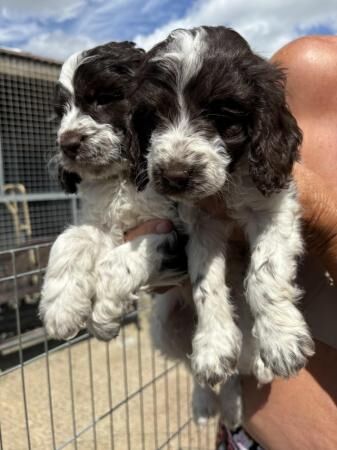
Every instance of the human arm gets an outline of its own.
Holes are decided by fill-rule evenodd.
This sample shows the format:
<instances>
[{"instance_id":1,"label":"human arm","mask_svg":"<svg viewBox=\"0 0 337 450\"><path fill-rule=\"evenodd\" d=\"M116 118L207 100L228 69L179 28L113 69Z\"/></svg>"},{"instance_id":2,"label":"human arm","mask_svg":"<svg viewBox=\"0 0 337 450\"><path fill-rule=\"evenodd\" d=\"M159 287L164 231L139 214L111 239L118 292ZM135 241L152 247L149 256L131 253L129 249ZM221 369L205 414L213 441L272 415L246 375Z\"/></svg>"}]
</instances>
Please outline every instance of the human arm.
<instances>
[{"instance_id":1,"label":"human arm","mask_svg":"<svg viewBox=\"0 0 337 450\"><path fill-rule=\"evenodd\" d=\"M297 163L294 168L294 174L299 194L302 210L302 216L305 226L305 234L308 250L319 258L337 286L337 196L318 174L301 164Z\"/></svg>"}]
</instances>

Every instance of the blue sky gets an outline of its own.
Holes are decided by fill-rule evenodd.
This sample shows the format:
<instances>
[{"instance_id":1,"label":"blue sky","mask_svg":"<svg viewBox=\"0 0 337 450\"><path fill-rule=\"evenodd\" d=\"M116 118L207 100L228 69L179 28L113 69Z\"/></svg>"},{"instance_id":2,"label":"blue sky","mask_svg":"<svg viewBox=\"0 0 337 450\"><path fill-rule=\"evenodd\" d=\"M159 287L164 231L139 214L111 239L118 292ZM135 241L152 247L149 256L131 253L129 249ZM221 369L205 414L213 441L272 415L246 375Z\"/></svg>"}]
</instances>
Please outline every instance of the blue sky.
<instances>
[{"instance_id":1,"label":"blue sky","mask_svg":"<svg viewBox=\"0 0 337 450\"><path fill-rule=\"evenodd\" d=\"M337 34L337 7L336 0L297 0L296 2L288 0L256 0L249 2L245 0L61 0L0 0L0 46L20 49L41 55L63 59L73 52L112 40L133 40L147 49L163 38L173 29L179 27L190 27L204 24L211 25L228 25L242 33L256 50L267 56L291 39L308 34Z\"/></svg>"}]
</instances>

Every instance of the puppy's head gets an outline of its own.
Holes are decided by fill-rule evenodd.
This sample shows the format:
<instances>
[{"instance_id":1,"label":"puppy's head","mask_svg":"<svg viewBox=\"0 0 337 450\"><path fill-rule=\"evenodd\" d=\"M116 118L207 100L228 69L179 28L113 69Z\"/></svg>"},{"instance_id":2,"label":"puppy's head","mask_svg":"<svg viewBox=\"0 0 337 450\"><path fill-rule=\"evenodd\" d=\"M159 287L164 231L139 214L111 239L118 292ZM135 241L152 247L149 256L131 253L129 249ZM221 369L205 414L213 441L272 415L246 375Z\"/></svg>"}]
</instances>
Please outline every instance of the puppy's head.
<instances>
[{"instance_id":1,"label":"puppy's head","mask_svg":"<svg viewBox=\"0 0 337 450\"><path fill-rule=\"evenodd\" d=\"M59 152L56 157L59 164L59 176L66 191L74 191L74 187L80 178L103 178L118 173L124 165L124 145L129 113L128 93L132 86L135 71L143 59L144 52L130 42L117 43L113 42L93 49L72 55L63 65L55 91L55 111L60 120L60 124L57 135L57 141L59 145Z\"/></svg>"},{"instance_id":2,"label":"puppy's head","mask_svg":"<svg viewBox=\"0 0 337 450\"><path fill-rule=\"evenodd\" d=\"M282 71L253 53L244 39L234 31L224 27L201 27L191 30L176 30L164 41L153 48L148 54L139 72L138 85L134 98L133 128L138 136L138 148L134 151L137 168L144 174L145 168L150 181L158 191L176 199L194 201L218 192L225 184L229 173L235 169L236 164L240 158L247 158L250 174L258 188L265 196L286 186L301 138L301 133L286 105L284 87L284 77ZM137 178L145 182L144 175Z\"/></svg>"}]
</instances>

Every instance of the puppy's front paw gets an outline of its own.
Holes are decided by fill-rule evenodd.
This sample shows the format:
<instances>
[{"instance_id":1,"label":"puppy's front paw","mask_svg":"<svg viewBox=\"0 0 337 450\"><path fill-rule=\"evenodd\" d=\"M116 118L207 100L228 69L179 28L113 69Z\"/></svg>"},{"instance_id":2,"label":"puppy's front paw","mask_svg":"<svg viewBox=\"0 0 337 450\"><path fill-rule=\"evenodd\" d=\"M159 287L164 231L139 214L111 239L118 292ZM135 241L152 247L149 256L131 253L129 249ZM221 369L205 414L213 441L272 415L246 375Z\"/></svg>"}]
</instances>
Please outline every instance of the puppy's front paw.
<instances>
[{"instance_id":1,"label":"puppy's front paw","mask_svg":"<svg viewBox=\"0 0 337 450\"><path fill-rule=\"evenodd\" d=\"M217 415L219 411L219 399L217 394L211 389L207 386L203 387L195 383L192 399L192 403L193 417L196 424L201 426L206 425L209 419Z\"/></svg>"},{"instance_id":2,"label":"puppy's front paw","mask_svg":"<svg viewBox=\"0 0 337 450\"><path fill-rule=\"evenodd\" d=\"M234 323L230 324L223 324L223 326L216 325L212 330L208 329L208 332L197 332L193 340L192 369L198 382L202 385L214 386L219 383L224 381L236 372L237 363L241 349L241 333Z\"/></svg>"},{"instance_id":3,"label":"puppy's front paw","mask_svg":"<svg viewBox=\"0 0 337 450\"><path fill-rule=\"evenodd\" d=\"M120 323L122 319L123 315L126 310L118 297L112 299L109 294L109 298L97 299L93 307L92 314L88 321L88 330L98 339L108 341L118 336L120 328ZM125 308L127 302L125 300Z\"/></svg>"},{"instance_id":4,"label":"puppy's front paw","mask_svg":"<svg viewBox=\"0 0 337 450\"><path fill-rule=\"evenodd\" d=\"M88 321L88 331L94 336L98 339L104 341L109 341L119 335L120 327L120 322L111 320L107 321L96 321L91 318Z\"/></svg>"},{"instance_id":5,"label":"puppy's front paw","mask_svg":"<svg viewBox=\"0 0 337 450\"><path fill-rule=\"evenodd\" d=\"M81 302L76 302L74 298L66 298L62 296L50 303L42 301L40 305L40 317L44 324L48 336L55 339L62 340L67 340L73 338L82 329L86 326L86 322L91 310L91 302L88 298L86 302L82 297Z\"/></svg>"},{"instance_id":6,"label":"puppy's front paw","mask_svg":"<svg viewBox=\"0 0 337 450\"><path fill-rule=\"evenodd\" d=\"M307 326L299 310L292 304L288 304L280 313L278 316L270 317L263 316L257 319L253 328L253 334L257 340L259 352L255 365L258 372L263 365L272 372L275 376L286 377L296 375L300 369L304 367L308 358L314 354L314 344ZM261 366L259 370L257 366Z\"/></svg>"},{"instance_id":7,"label":"puppy's front paw","mask_svg":"<svg viewBox=\"0 0 337 450\"><path fill-rule=\"evenodd\" d=\"M88 321L88 329L97 339L101 340L108 341L118 336L122 320L125 315L135 310L135 302L138 298L133 294L129 294L122 300L112 288L109 297L100 298L94 303L91 316ZM114 298L110 295L115 293Z\"/></svg>"}]
</instances>

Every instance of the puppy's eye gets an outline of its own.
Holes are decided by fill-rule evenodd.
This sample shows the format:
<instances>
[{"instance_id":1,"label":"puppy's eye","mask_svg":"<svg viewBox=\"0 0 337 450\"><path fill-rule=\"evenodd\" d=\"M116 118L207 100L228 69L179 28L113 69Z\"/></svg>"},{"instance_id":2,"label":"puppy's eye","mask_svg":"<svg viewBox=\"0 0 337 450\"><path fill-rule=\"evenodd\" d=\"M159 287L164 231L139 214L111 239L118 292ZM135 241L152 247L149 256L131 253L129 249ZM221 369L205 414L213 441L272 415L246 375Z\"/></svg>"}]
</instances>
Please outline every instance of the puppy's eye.
<instances>
[{"instance_id":1,"label":"puppy's eye","mask_svg":"<svg viewBox=\"0 0 337 450\"><path fill-rule=\"evenodd\" d=\"M60 119L61 119L65 111L65 109L64 105L60 105L55 103L54 106L54 111L56 115L57 118Z\"/></svg>"},{"instance_id":2,"label":"puppy's eye","mask_svg":"<svg viewBox=\"0 0 337 450\"><path fill-rule=\"evenodd\" d=\"M58 98L60 99L54 99L53 108L56 115L58 119L61 119L65 113L68 105L69 108L69 104L67 100L62 98Z\"/></svg>"},{"instance_id":3,"label":"puppy's eye","mask_svg":"<svg viewBox=\"0 0 337 450\"><path fill-rule=\"evenodd\" d=\"M61 119L65 112L66 112L67 106L69 106L71 102L71 98L72 98L71 94L62 84L58 83L57 83L55 87L54 93L53 104L54 110L58 118Z\"/></svg>"},{"instance_id":4,"label":"puppy's eye","mask_svg":"<svg viewBox=\"0 0 337 450\"><path fill-rule=\"evenodd\" d=\"M97 95L96 98L96 103L98 106L102 106L107 105L114 102L122 100L124 97L124 96L123 92L119 91L120 92L108 93L102 93Z\"/></svg>"},{"instance_id":5,"label":"puppy's eye","mask_svg":"<svg viewBox=\"0 0 337 450\"><path fill-rule=\"evenodd\" d=\"M245 115L244 111L234 102L231 100L214 100L209 103L206 108L208 114L216 116L216 115L220 115L229 119L234 120L241 117Z\"/></svg>"},{"instance_id":6,"label":"puppy's eye","mask_svg":"<svg viewBox=\"0 0 337 450\"><path fill-rule=\"evenodd\" d=\"M226 138L232 139L242 135L245 125L247 119L247 115L235 102L227 100L222 101L216 100L209 103L205 109L205 116L208 120L212 121L218 132Z\"/></svg>"}]
</instances>

